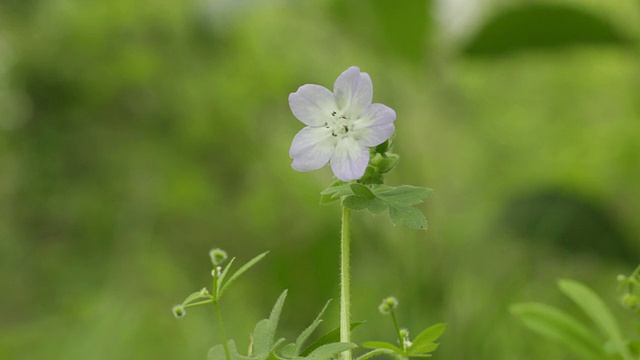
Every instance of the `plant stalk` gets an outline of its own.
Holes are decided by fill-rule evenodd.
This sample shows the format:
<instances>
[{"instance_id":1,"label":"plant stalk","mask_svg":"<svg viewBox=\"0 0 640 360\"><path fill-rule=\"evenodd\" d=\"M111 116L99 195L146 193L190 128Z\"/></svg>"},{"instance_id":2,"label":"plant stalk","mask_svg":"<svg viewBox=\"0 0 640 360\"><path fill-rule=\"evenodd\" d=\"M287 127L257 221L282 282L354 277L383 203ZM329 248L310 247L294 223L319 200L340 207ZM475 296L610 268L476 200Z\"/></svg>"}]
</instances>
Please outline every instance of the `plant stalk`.
<instances>
[{"instance_id":1,"label":"plant stalk","mask_svg":"<svg viewBox=\"0 0 640 360\"><path fill-rule=\"evenodd\" d=\"M232 360L228 345L225 331L222 318L220 311L218 302L219 300L218 284L220 273L220 267L215 266L213 273L213 285L212 289L213 293L213 303L217 319L222 342L223 347L225 354L226 360Z\"/></svg>"},{"instance_id":2,"label":"plant stalk","mask_svg":"<svg viewBox=\"0 0 640 360\"><path fill-rule=\"evenodd\" d=\"M350 279L350 233L351 209L343 206L342 209L341 247L341 260L340 277L341 283L340 304L340 341L347 343L351 342L350 329ZM339 359L342 360L351 360L352 356L351 349L341 353Z\"/></svg>"}]
</instances>

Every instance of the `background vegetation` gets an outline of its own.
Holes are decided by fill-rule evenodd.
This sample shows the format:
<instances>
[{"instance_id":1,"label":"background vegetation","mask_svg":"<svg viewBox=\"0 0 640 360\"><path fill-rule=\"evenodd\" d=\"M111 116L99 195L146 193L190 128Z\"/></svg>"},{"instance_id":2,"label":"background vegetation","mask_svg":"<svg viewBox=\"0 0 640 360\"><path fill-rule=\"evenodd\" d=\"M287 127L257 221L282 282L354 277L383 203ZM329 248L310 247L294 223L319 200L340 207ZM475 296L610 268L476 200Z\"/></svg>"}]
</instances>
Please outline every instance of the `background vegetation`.
<instances>
[{"instance_id":1,"label":"background vegetation","mask_svg":"<svg viewBox=\"0 0 640 360\"><path fill-rule=\"evenodd\" d=\"M640 60L639 56L640 4L636 1L428 1L340 0L314 1L3 0L0 4L0 357L4 359L201 359L219 340L211 309L196 308L181 322L171 316L171 306L210 282L209 248L222 247L242 262L268 249L272 253L229 292L222 305L231 335L245 348L253 324L266 315L282 289L290 289L282 324L284 337L300 331L312 320L327 299L338 297L339 207L317 205L318 192L331 182L330 169L302 174L290 169L289 142L302 125L290 113L286 97L305 82L330 86L339 73L354 64L374 79L375 99L398 111L396 151L403 157L387 181L391 184L407 183L436 189L423 207L431 225L426 233L392 226L384 216L374 219L364 213L354 213L353 276L354 319L369 321L354 333L355 341L394 339L390 322L376 312L379 301L392 293L400 299L399 321L414 331L441 320L449 324L435 359L571 359L564 349L529 333L506 309L511 302L541 301L569 309L569 303L554 286L556 277L572 277L596 289L617 311L615 274L631 272L640 257ZM325 331L338 325L338 307L334 301L323 324Z\"/></svg>"}]
</instances>

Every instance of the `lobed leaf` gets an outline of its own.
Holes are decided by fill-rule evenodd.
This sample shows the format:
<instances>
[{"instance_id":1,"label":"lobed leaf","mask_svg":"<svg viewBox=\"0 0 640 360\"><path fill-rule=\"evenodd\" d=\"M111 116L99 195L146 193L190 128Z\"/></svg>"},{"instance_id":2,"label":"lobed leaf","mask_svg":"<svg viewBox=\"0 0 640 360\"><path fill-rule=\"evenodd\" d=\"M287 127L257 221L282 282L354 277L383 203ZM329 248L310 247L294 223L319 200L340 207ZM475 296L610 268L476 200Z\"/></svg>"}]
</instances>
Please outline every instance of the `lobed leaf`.
<instances>
[{"instance_id":1,"label":"lobed leaf","mask_svg":"<svg viewBox=\"0 0 640 360\"><path fill-rule=\"evenodd\" d=\"M393 188L377 191L375 195L391 205L400 206L411 206L420 203L432 193L432 189L421 187L417 187L405 185Z\"/></svg>"},{"instance_id":2,"label":"lobed leaf","mask_svg":"<svg viewBox=\"0 0 640 360\"><path fill-rule=\"evenodd\" d=\"M392 223L397 226L403 224L411 228L416 229L427 229L428 224L426 219L419 209L412 207L408 206L406 207L389 207L389 213Z\"/></svg>"},{"instance_id":3,"label":"lobed leaf","mask_svg":"<svg viewBox=\"0 0 640 360\"><path fill-rule=\"evenodd\" d=\"M361 184L355 183L349 185L353 193L357 196L370 200L374 199L377 196L366 186Z\"/></svg>"},{"instance_id":4,"label":"lobed leaf","mask_svg":"<svg viewBox=\"0 0 640 360\"><path fill-rule=\"evenodd\" d=\"M345 197L342 202L342 206L344 206L354 210L363 210L367 208L368 208L372 201L373 200L369 199L356 195L351 195L346 197Z\"/></svg>"}]
</instances>

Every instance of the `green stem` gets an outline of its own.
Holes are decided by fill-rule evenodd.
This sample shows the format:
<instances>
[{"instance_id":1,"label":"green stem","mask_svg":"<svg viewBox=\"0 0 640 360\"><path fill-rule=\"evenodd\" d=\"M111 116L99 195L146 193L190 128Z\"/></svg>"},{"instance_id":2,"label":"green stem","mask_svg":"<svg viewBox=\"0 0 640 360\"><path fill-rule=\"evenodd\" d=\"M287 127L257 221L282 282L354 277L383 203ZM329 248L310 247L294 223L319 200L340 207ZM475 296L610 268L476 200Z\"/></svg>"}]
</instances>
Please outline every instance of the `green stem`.
<instances>
[{"instance_id":1,"label":"green stem","mask_svg":"<svg viewBox=\"0 0 640 360\"><path fill-rule=\"evenodd\" d=\"M231 360L231 355L228 347L226 335L223 322L218 303L219 299L218 287L218 283L220 274L220 268L215 266L213 274L213 285L212 289L213 293L213 303L217 319L223 347L225 354L226 360Z\"/></svg>"},{"instance_id":2,"label":"green stem","mask_svg":"<svg viewBox=\"0 0 640 360\"><path fill-rule=\"evenodd\" d=\"M391 311L391 314L393 322L395 327L398 340L398 343L401 348L404 349L404 342L400 334L400 329L396 318L395 313L392 309Z\"/></svg>"},{"instance_id":3,"label":"green stem","mask_svg":"<svg viewBox=\"0 0 640 360\"><path fill-rule=\"evenodd\" d=\"M225 353L226 358L227 360L231 360L231 357L227 342L225 331L222 318L219 309L218 303L219 302L215 301L213 302L217 318L221 336L222 343Z\"/></svg>"},{"instance_id":4,"label":"green stem","mask_svg":"<svg viewBox=\"0 0 640 360\"><path fill-rule=\"evenodd\" d=\"M342 211L341 247L341 266L340 277L341 283L340 306L340 341L346 343L351 342L350 335L350 248L350 233L351 209L343 206ZM352 356L351 349L341 353L339 359L342 360L351 360Z\"/></svg>"}]
</instances>

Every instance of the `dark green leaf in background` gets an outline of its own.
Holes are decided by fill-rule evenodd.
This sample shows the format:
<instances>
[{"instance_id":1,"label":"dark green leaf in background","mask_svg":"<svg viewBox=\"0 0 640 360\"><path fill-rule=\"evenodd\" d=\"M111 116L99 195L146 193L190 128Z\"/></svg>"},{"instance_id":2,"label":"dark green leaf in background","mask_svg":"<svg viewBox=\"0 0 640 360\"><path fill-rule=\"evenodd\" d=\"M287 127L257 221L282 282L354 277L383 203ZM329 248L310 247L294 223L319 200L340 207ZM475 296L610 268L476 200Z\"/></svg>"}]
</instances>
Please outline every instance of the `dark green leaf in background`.
<instances>
[{"instance_id":1,"label":"dark green leaf in background","mask_svg":"<svg viewBox=\"0 0 640 360\"><path fill-rule=\"evenodd\" d=\"M577 8L554 4L526 4L528 5L511 7L499 13L487 22L468 43L462 50L463 55L474 57L494 57L508 55L530 50L552 50L580 45L630 45L630 40L625 36L611 23L602 17Z\"/></svg>"}]
</instances>

